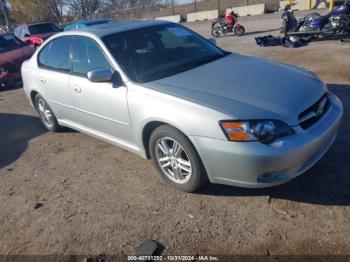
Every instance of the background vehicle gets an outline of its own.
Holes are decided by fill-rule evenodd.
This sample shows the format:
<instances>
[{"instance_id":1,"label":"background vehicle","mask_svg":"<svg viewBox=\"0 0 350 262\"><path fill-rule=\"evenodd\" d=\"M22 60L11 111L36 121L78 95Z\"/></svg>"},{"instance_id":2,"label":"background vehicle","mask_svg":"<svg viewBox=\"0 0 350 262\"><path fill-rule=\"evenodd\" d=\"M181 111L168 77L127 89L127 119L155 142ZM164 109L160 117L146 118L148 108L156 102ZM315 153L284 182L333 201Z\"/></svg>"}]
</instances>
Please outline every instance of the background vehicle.
<instances>
[{"instance_id":1,"label":"background vehicle","mask_svg":"<svg viewBox=\"0 0 350 262\"><path fill-rule=\"evenodd\" d=\"M0 34L0 87L8 87L16 85L21 83L21 66L23 62L31 57L35 50L34 48L22 42L22 41L12 34L7 33L5 34Z\"/></svg>"},{"instance_id":2,"label":"background vehicle","mask_svg":"<svg viewBox=\"0 0 350 262\"><path fill-rule=\"evenodd\" d=\"M185 191L194 191L208 181L245 187L266 187L284 183L300 175L313 166L327 151L335 139L343 112L341 103L316 76L306 70L264 59L226 52L181 25L162 21L138 21L65 32L54 36L37 51L32 58L23 64L22 70L25 93L37 110L43 124L49 131L58 131L61 126L67 126L91 135L135 153L147 159L151 157L161 177L175 188Z\"/></svg>"},{"instance_id":3,"label":"background vehicle","mask_svg":"<svg viewBox=\"0 0 350 262\"><path fill-rule=\"evenodd\" d=\"M37 47L41 45L46 39L55 34L61 31L54 23L34 23L32 24L23 24L15 28L14 33L15 35L23 41L34 47Z\"/></svg>"},{"instance_id":4,"label":"background vehicle","mask_svg":"<svg viewBox=\"0 0 350 262\"><path fill-rule=\"evenodd\" d=\"M291 21L286 29L285 33L296 38L300 37L304 40L310 40L313 36L320 37L324 35L345 34L350 34L350 1L348 0L341 5L337 6L331 11L327 15L323 16L317 13L312 13L299 20L295 23L295 18L291 10L285 11L290 14L289 17L289 21ZM284 21L281 22L284 26ZM282 19L283 21L283 13L282 15ZM291 9L291 6L288 7Z\"/></svg>"},{"instance_id":5,"label":"background vehicle","mask_svg":"<svg viewBox=\"0 0 350 262\"><path fill-rule=\"evenodd\" d=\"M89 27L91 26L95 26L103 24L107 24L115 22L114 20L110 19L91 19L93 20L88 20L80 21L69 24L64 27L64 31L72 30L76 29Z\"/></svg>"},{"instance_id":6,"label":"background vehicle","mask_svg":"<svg viewBox=\"0 0 350 262\"><path fill-rule=\"evenodd\" d=\"M233 33L236 35L240 36L244 35L245 31L245 28L241 25L238 22L238 14L235 14L235 20L234 25L233 27L229 27L225 17L219 17L214 20L211 25L211 32L212 36L216 38L229 33Z\"/></svg>"}]
</instances>

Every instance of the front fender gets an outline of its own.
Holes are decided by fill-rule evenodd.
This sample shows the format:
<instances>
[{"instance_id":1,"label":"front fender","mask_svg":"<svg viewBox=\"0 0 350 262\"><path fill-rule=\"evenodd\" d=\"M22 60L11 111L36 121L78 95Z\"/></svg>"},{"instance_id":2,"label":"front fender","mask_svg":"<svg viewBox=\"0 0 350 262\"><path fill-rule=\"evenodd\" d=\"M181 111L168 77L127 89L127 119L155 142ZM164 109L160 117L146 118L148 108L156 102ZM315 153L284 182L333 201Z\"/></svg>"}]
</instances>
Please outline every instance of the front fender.
<instances>
[{"instance_id":1,"label":"front fender","mask_svg":"<svg viewBox=\"0 0 350 262\"><path fill-rule=\"evenodd\" d=\"M128 84L128 102L130 118L133 126L135 141L139 148L144 149L143 142L143 130L148 123L156 121L168 124L178 129L187 136L202 136L226 140L226 138L219 125L220 120L231 117L227 115L210 108L166 94L135 84Z\"/></svg>"}]
</instances>

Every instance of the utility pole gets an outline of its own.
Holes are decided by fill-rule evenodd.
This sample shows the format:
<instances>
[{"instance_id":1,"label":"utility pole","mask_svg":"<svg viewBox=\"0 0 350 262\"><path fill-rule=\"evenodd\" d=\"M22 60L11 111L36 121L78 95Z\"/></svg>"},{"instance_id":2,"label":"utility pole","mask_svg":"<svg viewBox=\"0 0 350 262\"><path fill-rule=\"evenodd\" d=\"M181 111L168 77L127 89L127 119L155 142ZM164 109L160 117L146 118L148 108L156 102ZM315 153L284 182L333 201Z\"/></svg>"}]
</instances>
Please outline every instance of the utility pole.
<instances>
[{"instance_id":1,"label":"utility pole","mask_svg":"<svg viewBox=\"0 0 350 262\"><path fill-rule=\"evenodd\" d=\"M194 7L196 13L197 11L197 0L194 0Z\"/></svg>"},{"instance_id":2,"label":"utility pole","mask_svg":"<svg viewBox=\"0 0 350 262\"><path fill-rule=\"evenodd\" d=\"M329 11L332 11L334 8L334 0L330 0L329 9Z\"/></svg>"},{"instance_id":3,"label":"utility pole","mask_svg":"<svg viewBox=\"0 0 350 262\"><path fill-rule=\"evenodd\" d=\"M311 10L312 6L312 0L308 0L308 10Z\"/></svg>"},{"instance_id":4,"label":"utility pole","mask_svg":"<svg viewBox=\"0 0 350 262\"><path fill-rule=\"evenodd\" d=\"M3 1L4 0L0 0L0 3L1 7L4 17L6 25L6 31L9 31L10 30L10 26L8 16L6 11L3 5L4 4Z\"/></svg>"},{"instance_id":5,"label":"utility pole","mask_svg":"<svg viewBox=\"0 0 350 262\"><path fill-rule=\"evenodd\" d=\"M172 15L175 15L174 2L174 0L171 1L172 5Z\"/></svg>"}]
</instances>

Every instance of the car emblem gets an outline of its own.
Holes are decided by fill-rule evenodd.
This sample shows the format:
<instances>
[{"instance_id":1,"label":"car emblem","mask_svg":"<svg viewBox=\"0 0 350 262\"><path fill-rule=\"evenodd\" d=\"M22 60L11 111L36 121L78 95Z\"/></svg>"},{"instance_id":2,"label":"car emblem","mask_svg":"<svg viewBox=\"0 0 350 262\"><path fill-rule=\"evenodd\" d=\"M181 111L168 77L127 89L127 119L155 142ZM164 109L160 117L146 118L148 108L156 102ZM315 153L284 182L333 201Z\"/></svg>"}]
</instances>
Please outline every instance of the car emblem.
<instances>
[{"instance_id":1,"label":"car emblem","mask_svg":"<svg viewBox=\"0 0 350 262\"><path fill-rule=\"evenodd\" d=\"M325 98L322 99L318 105L318 107L316 111L316 115L319 116L321 116L323 114L324 110L327 100L326 96Z\"/></svg>"}]
</instances>

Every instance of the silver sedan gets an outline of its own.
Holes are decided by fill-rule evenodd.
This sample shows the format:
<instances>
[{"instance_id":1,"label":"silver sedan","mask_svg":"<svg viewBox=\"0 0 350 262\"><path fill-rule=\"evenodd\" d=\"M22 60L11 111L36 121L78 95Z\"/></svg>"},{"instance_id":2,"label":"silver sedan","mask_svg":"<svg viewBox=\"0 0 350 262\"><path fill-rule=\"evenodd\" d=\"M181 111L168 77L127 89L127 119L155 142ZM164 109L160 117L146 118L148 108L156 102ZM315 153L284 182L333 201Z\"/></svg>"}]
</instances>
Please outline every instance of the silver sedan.
<instances>
[{"instance_id":1,"label":"silver sedan","mask_svg":"<svg viewBox=\"0 0 350 262\"><path fill-rule=\"evenodd\" d=\"M177 189L190 192L194 191L207 182L254 188L272 186L287 182L308 170L326 153L335 139L343 113L342 104L315 75L304 69L264 59L223 51L214 44L181 25L160 21L143 21L119 23L57 34L46 41L22 67L22 73L25 93L38 112L44 126L51 131L59 131L61 126L73 128L133 152L146 159L152 159L162 178Z\"/></svg>"}]
</instances>

